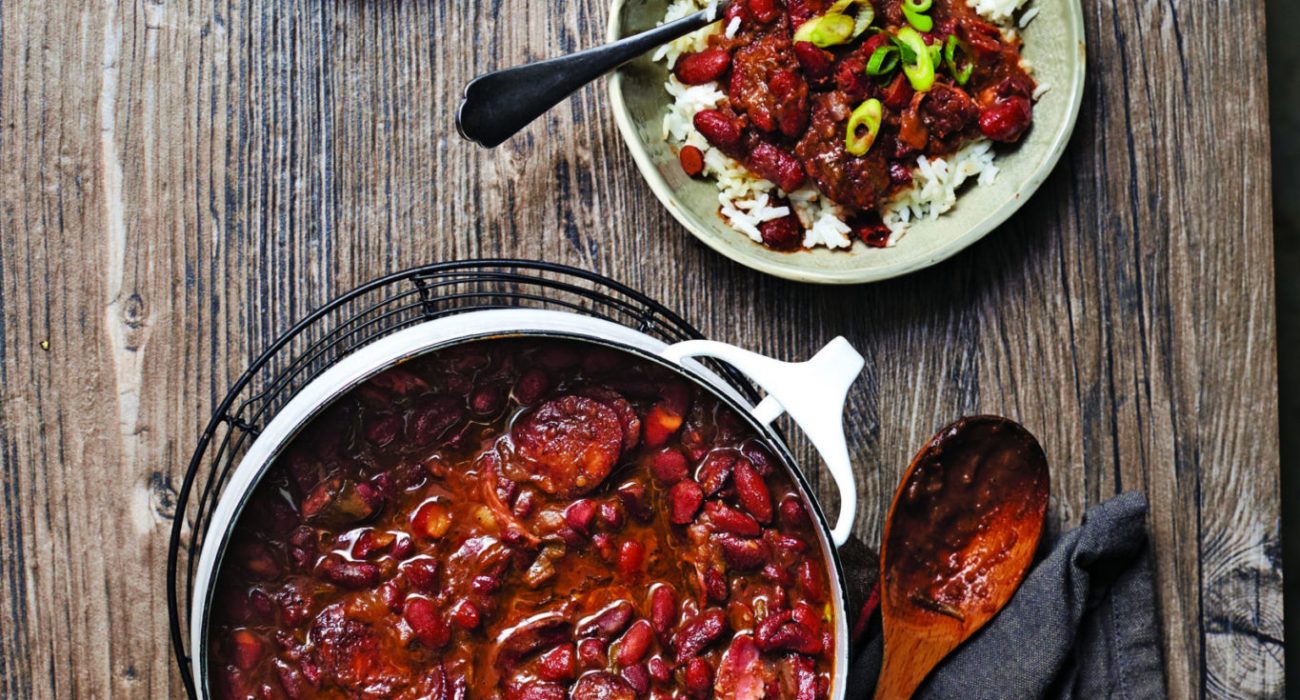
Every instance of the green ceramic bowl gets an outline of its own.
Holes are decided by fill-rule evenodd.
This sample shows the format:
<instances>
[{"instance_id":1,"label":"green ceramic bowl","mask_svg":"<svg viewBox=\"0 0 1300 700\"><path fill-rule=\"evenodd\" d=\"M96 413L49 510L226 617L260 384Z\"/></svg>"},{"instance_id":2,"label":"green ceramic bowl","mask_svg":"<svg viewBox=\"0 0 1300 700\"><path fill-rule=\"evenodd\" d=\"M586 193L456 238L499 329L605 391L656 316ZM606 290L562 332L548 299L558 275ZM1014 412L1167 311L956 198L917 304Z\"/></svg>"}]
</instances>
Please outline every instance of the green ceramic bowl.
<instances>
[{"instance_id":1,"label":"green ceramic bowl","mask_svg":"<svg viewBox=\"0 0 1300 700\"><path fill-rule=\"evenodd\" d=\"M670 98L663 86L667 79L666 68L646 55L616 71L609 82L615 118L640 170L658 198L684 227L714 250L746 266L786 279L825 284L853 284L889 279L936 264L976 242L1012 215L1038 188L1059 160L1074 126L1081 103L1085 70L1085 41L1080 0L1030 0L1041 11L1023 31L1025 56L1032 64L1037 81L1051 86L1035 106L1034 126L1019 145L999 149L996 163L1001 170L996 182L986 187L965 187L955 207L935 221L915 222L894 248L871 249L859 243L847 250L818 249L791 253L772 251L730 228L719 215L715 183L687 177L660 132ZM664 15L669 0L613 0L608 30L610 41L654 27Z\"/></svg>"}]
</instances>

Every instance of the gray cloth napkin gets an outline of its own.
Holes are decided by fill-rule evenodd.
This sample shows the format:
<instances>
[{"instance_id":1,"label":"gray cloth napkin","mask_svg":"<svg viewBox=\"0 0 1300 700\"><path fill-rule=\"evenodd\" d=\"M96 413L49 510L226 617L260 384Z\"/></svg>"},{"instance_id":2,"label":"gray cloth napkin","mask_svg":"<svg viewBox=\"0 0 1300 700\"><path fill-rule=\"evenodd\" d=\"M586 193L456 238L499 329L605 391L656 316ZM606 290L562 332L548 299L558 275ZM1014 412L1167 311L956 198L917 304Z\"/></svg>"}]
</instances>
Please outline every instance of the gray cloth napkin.
<instances>
[{"instance_id":1,"label":"gray cloth napkin","mask_svg":"<svg viewBox=\"0 0 1300 700\"><path fill-rule=\"evenodd\" d=\"M1141 699L1166 697L1151 567L1148 556L1145 523L1147 504L1141 493L1125 493L1087 511L1082 526L1059 537L1048 555L1033 568L1021 587L999 615L937 668L915 696L919 699L1008 700L1047 698L1079 699L1088 698ZM848 689L868 689L861 696L869 698L880 670L883 647L878 620L851 666Z\"/></svg>"}]
</instances>

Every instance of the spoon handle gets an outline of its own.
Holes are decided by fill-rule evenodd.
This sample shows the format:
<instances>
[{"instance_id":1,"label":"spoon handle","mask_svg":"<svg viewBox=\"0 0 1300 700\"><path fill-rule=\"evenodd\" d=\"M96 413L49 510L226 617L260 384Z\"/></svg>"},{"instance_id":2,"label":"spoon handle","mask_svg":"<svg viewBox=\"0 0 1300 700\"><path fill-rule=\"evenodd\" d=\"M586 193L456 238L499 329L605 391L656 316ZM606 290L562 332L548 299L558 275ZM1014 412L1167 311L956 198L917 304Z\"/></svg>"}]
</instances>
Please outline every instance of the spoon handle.
<instances>
[{"instance_id":1,"label":"spoon handle","mask_svg":"<svg viewBox=\"0 0 1300 700\"><path fill-rule=\"evenodd\" d=\"M466 86L456 119L457 129L463 137L490 149L499 145L584 85L653 48L710 24L707 9L686 17L612 43L563 56L490 73L477 77Z\"/></svg>"}]
</instances>

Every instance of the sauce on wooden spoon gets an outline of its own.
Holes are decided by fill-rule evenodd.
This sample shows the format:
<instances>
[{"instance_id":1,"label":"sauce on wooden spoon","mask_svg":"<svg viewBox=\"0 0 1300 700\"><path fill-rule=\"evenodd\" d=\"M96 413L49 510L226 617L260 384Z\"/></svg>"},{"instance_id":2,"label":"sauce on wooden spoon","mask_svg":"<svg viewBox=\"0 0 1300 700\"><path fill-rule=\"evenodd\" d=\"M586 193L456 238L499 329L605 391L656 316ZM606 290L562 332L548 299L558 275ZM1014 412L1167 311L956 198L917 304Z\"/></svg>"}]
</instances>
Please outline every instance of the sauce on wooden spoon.
<instances>
[{"instance_id":1,"label":"sauce on wooden spoon","mask_svg":"<svg viewBox=\"0 0 1300 700\"><path fill-rule=\"evenodd\" d=\"M910 697L929 672L946 656L979 629L1007 603L1025 575L1038 544L1048 499L1049 477L1045 454L1035 438L1019 424L997 416L976 416L961 419L939 431L915 457L891 503L881 550L882 619L885 639L884 662L876 693L877 700Z\"/></svg>"}]
</instances>

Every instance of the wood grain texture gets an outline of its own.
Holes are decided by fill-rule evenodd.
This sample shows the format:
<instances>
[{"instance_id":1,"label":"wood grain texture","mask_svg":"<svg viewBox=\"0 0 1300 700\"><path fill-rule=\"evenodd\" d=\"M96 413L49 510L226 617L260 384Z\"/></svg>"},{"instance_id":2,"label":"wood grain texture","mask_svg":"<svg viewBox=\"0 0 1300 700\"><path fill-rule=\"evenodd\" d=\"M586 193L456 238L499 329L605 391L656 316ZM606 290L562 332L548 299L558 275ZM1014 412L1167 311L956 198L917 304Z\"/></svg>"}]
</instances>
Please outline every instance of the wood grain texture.
<instances>
[{"instance_id":1,"label":"wood grain texture","mask_svg":"<svg viewBox=\"0 0 1300 700\"><path fill-rule=\"evenodd\" d=\"M425 262L477 256L538 257L604 272L669 304L714 337L780 357L805 357L838 333L848 336L869 361L851 400L852 449L861 473L860 535L878 541L881 514L912 453L934 429L962 413L995 412L1017 418L1041 438L1053 466L1055 527L1075 525L1088 506L1125 489L1148 493L1170 697L1279 697L1283 667L1276 371L1266 93L1264 67L1263 2L1107 0L1086 3L1090 78L1079 126L1061 166L1021 214L975 248L927 272L873 287L822 289L761 277L698 246L652 198L615 131L603 90L583 91L510 144L488 153L457 140L451 123L463 82L483 71L599 42L607 16L602 2L327 0L109 0L78 3L0 0L0 496L0 697L175 697L181 692L166 640L165 548L177 481L211 409L252 356L310 309L368 278Z\"/></svg>"}]
</instances>

